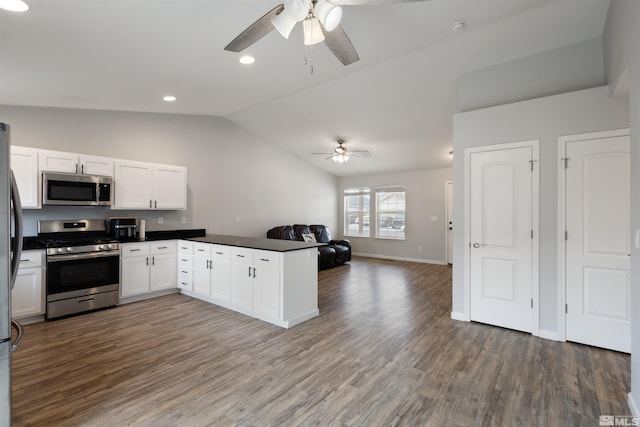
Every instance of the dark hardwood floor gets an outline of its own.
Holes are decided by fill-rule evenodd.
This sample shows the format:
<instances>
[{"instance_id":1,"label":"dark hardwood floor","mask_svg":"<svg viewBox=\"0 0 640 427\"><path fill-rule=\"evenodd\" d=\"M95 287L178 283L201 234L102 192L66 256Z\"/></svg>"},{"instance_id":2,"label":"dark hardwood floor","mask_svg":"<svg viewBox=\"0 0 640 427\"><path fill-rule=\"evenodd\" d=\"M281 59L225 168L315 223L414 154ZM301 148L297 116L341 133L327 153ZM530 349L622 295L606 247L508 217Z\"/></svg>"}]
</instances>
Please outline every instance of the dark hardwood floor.
<instances>
[{"instance_id":1,"label":"dark hardwood floor","mask_svg":"<svg viewBox=\"0 0 640 427\"><path fill-rule=\"evenodd\" d=\"M13 420L15 426L295 426L299 425L342 426L478 426L597 426L599 414L628 415L626 402L630 381L630 356L571 343L559 343L500 328L451 320L451 269L445 266L356 258L352 264L319 273L319 317L287 330L206 303L177 294L66 319L25 326L27 336L13 360Z\"/></svg>"}]
</instances>

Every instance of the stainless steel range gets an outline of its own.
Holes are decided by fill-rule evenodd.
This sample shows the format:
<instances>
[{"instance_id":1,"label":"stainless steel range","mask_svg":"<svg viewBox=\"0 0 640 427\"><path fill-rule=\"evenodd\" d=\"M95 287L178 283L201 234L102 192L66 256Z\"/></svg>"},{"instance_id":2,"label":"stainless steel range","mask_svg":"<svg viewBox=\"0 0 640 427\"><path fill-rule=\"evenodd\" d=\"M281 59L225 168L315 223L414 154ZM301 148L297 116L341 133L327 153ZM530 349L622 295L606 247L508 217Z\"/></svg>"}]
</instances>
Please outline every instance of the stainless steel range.
<instances>
[{"instance_id":1,"label":"stainless steel range","mask_svg":"<svg viewBox=\"0 0 640 427\"><path fill-rule=\"evenodd\" d=\"M54 221L38 221L38 238L46 244L46 318L50 319L117 305L119 301L119 243L107 234L105 220L56 220Z\"/></svg>"}]
</instances>

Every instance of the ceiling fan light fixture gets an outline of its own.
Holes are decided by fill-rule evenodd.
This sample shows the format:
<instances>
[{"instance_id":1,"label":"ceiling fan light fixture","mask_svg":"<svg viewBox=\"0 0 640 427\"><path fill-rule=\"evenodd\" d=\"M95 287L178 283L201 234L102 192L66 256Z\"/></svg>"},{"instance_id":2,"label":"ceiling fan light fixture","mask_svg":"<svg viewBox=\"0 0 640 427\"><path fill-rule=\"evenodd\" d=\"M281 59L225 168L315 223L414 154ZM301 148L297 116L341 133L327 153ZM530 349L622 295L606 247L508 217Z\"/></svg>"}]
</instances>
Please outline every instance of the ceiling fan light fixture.
<instances>
[{"instance_id":1,"label":"ceiling fan light fixture","mask_svg":"<svg viewBox=\"0 0 640 427\"><path fill-rule=\"evenodd\" d=\"M316 44L322 42L325 38L321 28L320 23L317 18L308 18L303 21L304 39L304 45L311 45Z\"/></svg>"},{"instance_id":2,"label":"ceiling fan light fixture","mask_svg":"<svg viewBox=\"0 0 640 427\"><path fill-rule=\"evenodd\" d=\"M24 1L20 0L0 0L0 9L2 9L13 12L23 12L28 11L29 7Z\"/></svg>"},{"instance_id":3,"label":"ceiling fan light fixture","mask_svg":"<svg viewBox=\"0 0 640 427\"><path fill-rule=\"evenodd\" d=\"M308 15L310 7L308 0L286 0L284 3L284 11L289 17L291 19L297 22L303 21Z\"/></svg>"},{"instance_id":4,"label":"ceiling fan light fixture","mask_svg":"<svg viewBox=\"0 0 640 427\"><path fill-rule=\"evenodd\" d=\"M342 7L334 5L330 3L326 0L318 0L314 7L314 14L322 24L327 31L331 31L335 29L339 24L342 16Z\"/></svg>"},{"instance_id":5,"label":"ceiling fan light fixture","mask_svg":"<svg viewBox=\"0 0 640 427\"><path fill-rule=\"evenodd\" d=\"M347 153L337 153L332 156L332 160L337 163L344 163L348 161L350 157L349 156Z\"/></svg>"},{"instance_id":6,"label":"ceiling fan light fixture","mask_svg":"<svg viewBox=\"0 0 640 427\"><path fill-rule=\"evenodd\" d=\"M271 20L272 24L277 31L286 39L288 39L291 32L297 22L297 21L292 19L285 11L283 11Z\"/></svg>"}]
</instances>

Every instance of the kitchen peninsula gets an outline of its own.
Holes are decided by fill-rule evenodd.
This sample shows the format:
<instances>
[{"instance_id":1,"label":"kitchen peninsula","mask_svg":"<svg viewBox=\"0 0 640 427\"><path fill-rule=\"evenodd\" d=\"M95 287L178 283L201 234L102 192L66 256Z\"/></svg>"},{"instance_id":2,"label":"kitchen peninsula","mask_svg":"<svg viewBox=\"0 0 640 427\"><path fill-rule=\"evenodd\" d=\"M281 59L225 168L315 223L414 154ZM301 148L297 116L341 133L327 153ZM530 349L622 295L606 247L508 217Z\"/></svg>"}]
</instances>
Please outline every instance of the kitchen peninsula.
<instances>
[{"instance_id":1,"label":"kitchen peninsula","mask_svg":"<svg viewBox=\"0 0 640 427\"><path fill-rule=\"evenodd\" d=\"M286 328L293 326L318 315L317 247L323 244L303 242L208 234L203 237L196 237L178 241L178 285L182 293Z\"/></svg>"}]
</instances>

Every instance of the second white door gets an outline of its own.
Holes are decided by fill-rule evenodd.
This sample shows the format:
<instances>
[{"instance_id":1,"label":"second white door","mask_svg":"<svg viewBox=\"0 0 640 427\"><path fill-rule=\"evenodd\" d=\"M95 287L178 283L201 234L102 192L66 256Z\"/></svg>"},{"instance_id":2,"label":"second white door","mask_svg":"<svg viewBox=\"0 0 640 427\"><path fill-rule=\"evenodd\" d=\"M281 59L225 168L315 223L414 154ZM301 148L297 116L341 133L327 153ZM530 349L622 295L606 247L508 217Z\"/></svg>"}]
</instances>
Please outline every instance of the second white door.
<instances>
[{"instance_id":1,"label":"second white door","mask_svg":"<svg viewBox=\"0 0 640 427\"><path fill-rule=\"evenodd\" d=\"M568 142L565 147L567 161L566 178L566 339L582 343L630 353L630 321L631 311L630 288L630 164L628 135Z\"/></svg>"}]
</instances>

